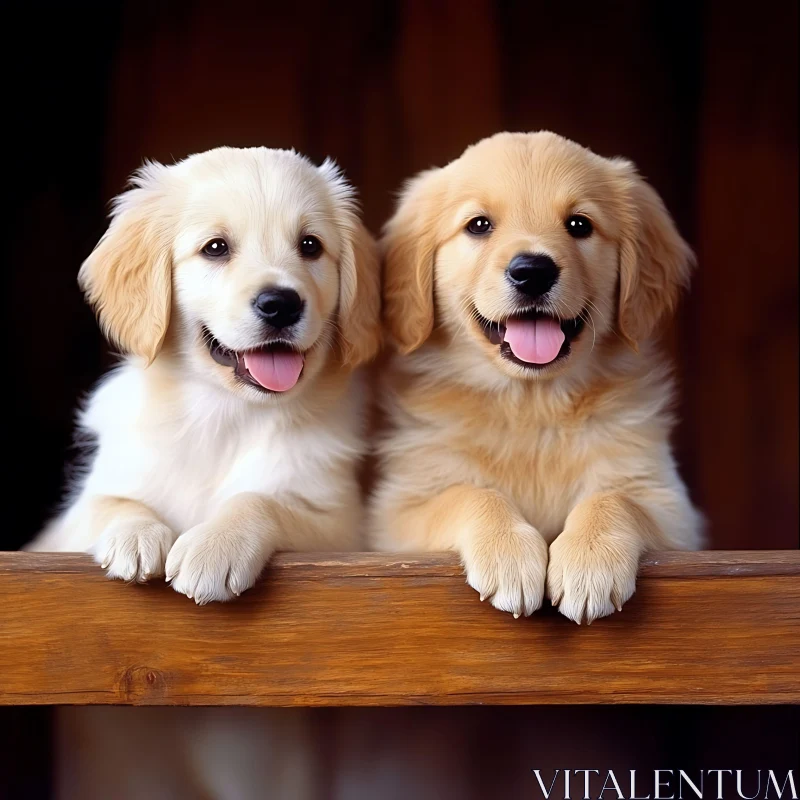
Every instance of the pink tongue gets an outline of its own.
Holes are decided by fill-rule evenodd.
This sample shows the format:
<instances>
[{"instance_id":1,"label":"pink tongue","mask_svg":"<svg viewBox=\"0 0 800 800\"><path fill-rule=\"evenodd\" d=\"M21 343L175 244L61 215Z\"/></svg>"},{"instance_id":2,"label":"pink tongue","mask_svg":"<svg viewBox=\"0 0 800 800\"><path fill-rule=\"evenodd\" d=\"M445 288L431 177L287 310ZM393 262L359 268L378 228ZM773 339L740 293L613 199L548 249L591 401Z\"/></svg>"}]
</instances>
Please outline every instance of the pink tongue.
<instances>
[{"instance_id":1,"label":"pink tongue","mask_svg":"<svg viewBox=\"0 0 800 800\"><path fill-rule=\"evenodd\" d=\"M534 320L507 320L504 341L508 343L514 355L519 359L528 363L543 364L549 363L557 357L565 338L559 324L553 319L542 318Z\"/></svg>"},{"instance_id":2,"label":"pink tongue","mask_svg":"<svg viewBox=\"0 0 800 800\"><path fill-rule=\"evenodd\" d=\"M299 353L279 351L266 351L262 352L245 353L244 358L244 364L251 376L263 387L271 391L284 392L294 387L300 376L304 362L303 356Z\"/></svg>"}]
</instances>

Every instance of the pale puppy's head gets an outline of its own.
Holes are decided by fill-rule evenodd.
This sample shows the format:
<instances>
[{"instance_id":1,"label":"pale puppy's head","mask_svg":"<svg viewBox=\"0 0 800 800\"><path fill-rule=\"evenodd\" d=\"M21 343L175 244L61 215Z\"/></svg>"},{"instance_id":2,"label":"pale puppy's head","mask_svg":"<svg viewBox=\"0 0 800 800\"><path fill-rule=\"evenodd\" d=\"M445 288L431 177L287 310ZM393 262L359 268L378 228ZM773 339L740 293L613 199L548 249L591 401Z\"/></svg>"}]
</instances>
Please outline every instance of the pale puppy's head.
<instances>
[{"instance_id":1,"label":"pale puppy's head","mask_svg":"<svg viewBox=\"0 0 800 800\"><path fill-rule=\"evenodd\" d=\"M218 384L254 403L272 403L304 391L329 358L336 358L341 366L354 366L371 358L378 346L379 278L374 243L358 218L353 191L330 160L318 167L291 150L221 148L191 156L171 167L149 162L133 176L131 189L116 198L110 228L80 270L80 281L108 337L125 351L152 362L165 348L192 376Z\"/></svg>"}]
</instances>

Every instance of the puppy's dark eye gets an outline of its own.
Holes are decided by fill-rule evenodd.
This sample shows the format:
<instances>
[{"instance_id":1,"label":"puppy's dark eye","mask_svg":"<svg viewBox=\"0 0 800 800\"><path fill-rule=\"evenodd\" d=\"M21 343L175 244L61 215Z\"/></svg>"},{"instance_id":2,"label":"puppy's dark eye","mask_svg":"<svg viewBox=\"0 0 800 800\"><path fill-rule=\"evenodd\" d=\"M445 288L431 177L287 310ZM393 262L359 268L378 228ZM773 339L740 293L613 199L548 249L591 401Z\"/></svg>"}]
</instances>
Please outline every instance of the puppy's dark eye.
<instances>
[{"instance_id":1,"label":"puppy's dark eye","mask_svg":"<svg viewBox=\"0 0 800 800\"><path fill-rule=\"evenodd\" d=\"M484 216L480 216L470 220L466 227L466 230L473 235L482 235L490 232L493 226L490 220Z\"/></svg>"},{"instance_id":2,"label":"puppy's dark eye","mask_svg":"<svg viewBox=\"0 0 800 800\"><path fill-rule=\"evenodd\" d=\"M211 239L203 248L201 252L205 255L214 258L223 256L228 254L229 250L228 244L221 238Z\"/></svg>"},{"instance_id":3,"label":"puppy's dark eye","mask_svg":"<svg viewBox=\"0 0 800 800\"><path fill-rule=\"evenodd\" d=\"M565 222L566 231L574 238L586 238L592 234L593 228L591 221L586 217L582 215L571 215Z\"/></svg>"},{"instance_id":4,"label":"puppy's dark eye","mask_svg":"<svg viewBox=\"0 0 800 800\"><path fill-rule=\"evenodd\" d=\"M322 253L322 244L316 236L311 235L307 235L302 237L299 244L299 249L302 255L309 258L316 258Z\"/></svg>"}]
</instances>

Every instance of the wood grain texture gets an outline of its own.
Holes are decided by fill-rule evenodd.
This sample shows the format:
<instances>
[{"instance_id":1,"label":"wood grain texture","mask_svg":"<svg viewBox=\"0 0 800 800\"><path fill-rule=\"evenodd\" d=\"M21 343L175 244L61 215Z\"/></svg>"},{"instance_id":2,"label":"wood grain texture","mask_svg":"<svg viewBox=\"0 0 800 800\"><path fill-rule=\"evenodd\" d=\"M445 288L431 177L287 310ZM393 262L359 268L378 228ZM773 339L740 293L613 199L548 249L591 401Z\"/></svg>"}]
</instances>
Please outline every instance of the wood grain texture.
<instances>
[{"instance_id":1,"label":"wood grain texture","mask_svg":"<svg viewBox=\"0 0 800 800\"><path fill-rule=\"evenodd\" d=\"M200 608L162 584L131 586L109 581L84 555L0 553L0 704L138 704L288 706L645 703L763 704L800 702L800 551L769 553L659 553L644 559L637 594L620 613L587 627L576 626L549 608L520 621L481 603L464 581L457 562L451 555L397 556L374 554L278 555L259 584L234 603Z\"/></svg>"}]
</instances>

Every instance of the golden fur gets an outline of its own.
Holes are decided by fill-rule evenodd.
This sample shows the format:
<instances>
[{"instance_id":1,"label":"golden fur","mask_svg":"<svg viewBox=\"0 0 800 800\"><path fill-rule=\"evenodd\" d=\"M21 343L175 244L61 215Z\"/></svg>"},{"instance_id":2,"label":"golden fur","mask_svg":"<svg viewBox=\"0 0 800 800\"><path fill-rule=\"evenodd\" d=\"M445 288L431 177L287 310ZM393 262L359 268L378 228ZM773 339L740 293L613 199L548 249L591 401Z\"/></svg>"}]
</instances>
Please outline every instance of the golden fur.
<instances>
[{"instance_id":1,"label":"golden fur","mask_svg":"<svg viewBox=\"0 0 800 800\"><path fill-rule=\"evenodd\" d=\"M692 255L657 195L626 160L604 158L549 132L530 134L498 134L475 145L446 167L423 172L407 185L383 235L385 325L398 353L388 360L381 382L388 428L379 445L381 476L371 507L372 542L379 550L457 550L463 559L468 583L497 607L520 616L540 608L545 593L570 619L591 621L620 607L634 592L639 556L645 549L698 547L702 524L677 473L670 449L672 378L653 341L658 322L672 310L692 264ZM584 315L587 324L566 356L535 372L506 359L485 334L479 319L503 321L513 313L511 291L504 272L512 257L523 250L549 254L561 272L549 300L554 315L563 320ZM595 233L578 241L567 233L564 220L577 212L591 219ZM495 223L490 235L477 238L464 232L468 221L483 214Z\"/></svg>"}]
</instances>

